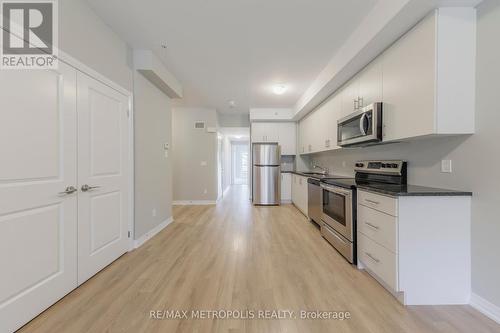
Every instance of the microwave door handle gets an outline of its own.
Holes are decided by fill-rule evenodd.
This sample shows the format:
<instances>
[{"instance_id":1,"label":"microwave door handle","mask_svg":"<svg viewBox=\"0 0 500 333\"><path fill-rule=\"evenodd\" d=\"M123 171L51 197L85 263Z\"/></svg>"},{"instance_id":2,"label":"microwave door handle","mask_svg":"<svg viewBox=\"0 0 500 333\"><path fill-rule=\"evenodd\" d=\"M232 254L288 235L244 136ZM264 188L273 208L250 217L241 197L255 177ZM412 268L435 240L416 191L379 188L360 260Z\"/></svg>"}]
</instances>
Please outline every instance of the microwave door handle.
<instances>
[{"instance_id":1,"label":"microwave door handle","mask_svg":"<svg viewBox=\"0 0 500 333\"><path fill-rule=\"evenodd\" d=\"M367 130L365 128L365 123L367 119L367 117L366 113L363 113L360 119L359 128L362 134L362 135L366 136L367 132Z\"/></svg>"}]
</instances>

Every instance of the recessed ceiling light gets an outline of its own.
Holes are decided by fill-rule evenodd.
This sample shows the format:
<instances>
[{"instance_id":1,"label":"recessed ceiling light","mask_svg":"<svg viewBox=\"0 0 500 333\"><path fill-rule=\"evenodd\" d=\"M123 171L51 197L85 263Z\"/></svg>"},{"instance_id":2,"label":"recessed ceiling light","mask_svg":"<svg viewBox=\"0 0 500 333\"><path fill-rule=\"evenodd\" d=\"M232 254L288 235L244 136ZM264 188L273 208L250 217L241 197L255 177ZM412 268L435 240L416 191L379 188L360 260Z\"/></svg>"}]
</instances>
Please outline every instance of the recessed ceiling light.
<instances>
[{"instance_id":1,"label":"recessed ceiling light","mask_svg":"<svg viewBox=\"0 0 500 333\"><path fill-rule=\"evenodd\" d=\"M234 108L236 105L235 101L234 100L230 100L229 99L228 104L230 108Z\"/></svg>"},{"instance_id":2,"label":"recessed ceiling light","mask_svg":"<svg viewBox=\"0 0 500 333\"><path fill-rule=\"evenodd\" d=\"M277 84L273 86L273 92L277 95L281 95L285 93L287 89L286 85L282 84Z\"/></svg>"}]
</instances>

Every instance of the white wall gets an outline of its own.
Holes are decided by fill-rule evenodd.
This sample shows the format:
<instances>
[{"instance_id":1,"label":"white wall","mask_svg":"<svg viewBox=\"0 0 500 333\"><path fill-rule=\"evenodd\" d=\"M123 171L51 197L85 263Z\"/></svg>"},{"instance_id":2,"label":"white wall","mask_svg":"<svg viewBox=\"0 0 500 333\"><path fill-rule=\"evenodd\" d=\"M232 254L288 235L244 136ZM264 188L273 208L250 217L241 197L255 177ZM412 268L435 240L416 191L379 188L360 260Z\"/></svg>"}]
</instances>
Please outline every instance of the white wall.
<instances>
[{"instance_id":1,"label":"white wall","mask_svg":"<svg viewBox=\"0 0 500 333\"><path fill-rule=\"evenodd\" d=\"M168 219L172 217L172 169L172 156L165 157L164 143L172 144L172 115L170 99L139 72L134 73L134 100L135 112L134 116L135 128L135 228L134 235L136 239L143 235ZM153 210L157 211L154 217Z\"/></svg>"},{"instance_id":2,"label":"white wall","mask_svg":"<svg viewBox=\"0 0 500 333\"><path fill-rule=\"evenodd\" d=\"M500 164L500 150L498 145L500 141L500 108L497 100L500 87L500 43L497 43L500 26L500 2L495 0L486 0L478 8L477 44L476 135L423 140L418 142L354 149L349 149L328 153L324 153L313 157L319 164L329 167L334 174L353 175L354 161L366 159L405 159L409 161L409 183L471 191L474 193L472 212L472 285L473 292L500 307L500 266L498 256L500 252L500 178L497 173L497 168ZM453 174L440 173L441 159L451 159L453 163ZM343 168L343 160L347 164Z\"/></svg>"},{"instance_id":3,"label":"white wall","mask_svg":"<svg viewBox=\"0 0 500 333\"><path fill-rule=\"evenodd\" d=\"M220 127L250 127L250 122L249 115L247 114L227 114L219 113L217 114L218 118L218 123Z\"/></svg>"},{"instance_id":4,"label":"white wall","mask_svg":"<svg viewBox=\"0 0 500 333\"><path fill-rule=\"evenodd\" d=\"M60 49L132 92L133 75L131 61L131 51L127 44L106 25L94 12L84 0L64 0L58 1L59 7L59 45Z\"/></svg>"},{"instance_id":5,"label":"white wall","mask_svg":"<svg viewBox=\"0 0 500 333\"><path fill-rule=\"evenodd\" d=\"M125 88L134 92L135 134L135 238L138 238L171 216L172 186L171 176L172 168L170 160L165 160L162 148L163 142L171 140L171 115L169 99L140 75L136 73L134 86L134 72L132 68L132 52L127 43L111 30L94 12L84 0L64 0L59 2L59 45L61 50ZM156 209L156 217L152 216L152 208Z\"/></svg>"},{"instance_id":6,"label":"white wall","mask_svg":"<svg viewBox=\"0 0 500 333\"><path fill-rule=\"evenodd\" d=\"M174 163L174 201L217 201L217 133L208 133L206 129L195 129L193 124L197 121L205 121L207 127L217 127L217 115L215 109L193 108L173 108L173 127L172 156ZM201 165L202 161L206 162L206 166Z\"/></svg>"}]
</instances>

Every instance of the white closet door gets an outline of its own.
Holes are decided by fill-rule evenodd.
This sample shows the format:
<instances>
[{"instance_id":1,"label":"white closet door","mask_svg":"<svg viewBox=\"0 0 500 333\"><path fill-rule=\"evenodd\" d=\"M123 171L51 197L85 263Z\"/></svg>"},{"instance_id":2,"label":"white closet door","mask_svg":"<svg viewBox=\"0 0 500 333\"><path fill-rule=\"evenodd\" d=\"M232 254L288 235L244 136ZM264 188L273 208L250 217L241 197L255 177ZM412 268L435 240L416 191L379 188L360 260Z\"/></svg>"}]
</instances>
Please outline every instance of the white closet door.
<instances>
[{"instance_id":1,"label":"white closet door","mask_svg":"<svg viewBox=\"0 0 500 333\"><path fill-rule=\"evenodd\" d=\"M77 187L76 162L76 71L60 61L59 70L4 70L0 76L0 281L0 332L12 332L23 325L77 286L77 192L61 194L69 186Z\"/></svg>"},{"instance_id":2,"label":"white closet door","mask_svg":"<svg viewBox=\"0 0 500 333\"><path fill-rule=\"evenodd\" d=\"M78 205L78 284L82 283L106 266L128 251L129 245L128 235L130 214L129 188L129 131L127 111L129 107L129 101L128 97L105 85L79 72L77 78L78 142L78 183L80 191ZM84 186L89 186L90 190L85 190Z\"/></svg>"}]
</instances>

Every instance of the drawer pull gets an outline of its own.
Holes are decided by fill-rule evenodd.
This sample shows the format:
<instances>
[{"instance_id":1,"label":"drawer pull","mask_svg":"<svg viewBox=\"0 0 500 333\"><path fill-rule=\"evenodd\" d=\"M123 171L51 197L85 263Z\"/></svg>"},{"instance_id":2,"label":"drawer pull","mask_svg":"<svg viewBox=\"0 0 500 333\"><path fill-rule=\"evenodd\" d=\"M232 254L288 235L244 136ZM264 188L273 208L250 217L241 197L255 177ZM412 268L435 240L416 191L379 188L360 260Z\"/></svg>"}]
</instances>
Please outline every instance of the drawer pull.
<instances>
[{"instance_id":1,"label":"drawer pull","mask_svg":"<svg viewBox=\"0 0 500 333\"><path fill-rule=\"evenodd\" d=\"M379 202L367 199L365 199L365 201L372 204L378 205L381 203Z\"/></svg>"},{"instance_id":2,"label":"drawer pull","mask_svg":"<svg viewBox=\"0 0 500 333\"><path fill-rule=\"evenodd\" d=\"M367 252L364 253L371 259L377 263L381 262L380 261L380 260L374 257L374 256Z\"/></svg>"},{"instance_id":3,"label":"drawer pull","mask_svg":"<svg viewBox=\"0 0 500 333\"><path fill-rule=\"evenodd\" d=\"M366 225L376 230L377 230L381 229L379 227L372 224L368 222L365 222Z\"/></svg>"}]
</instances>

